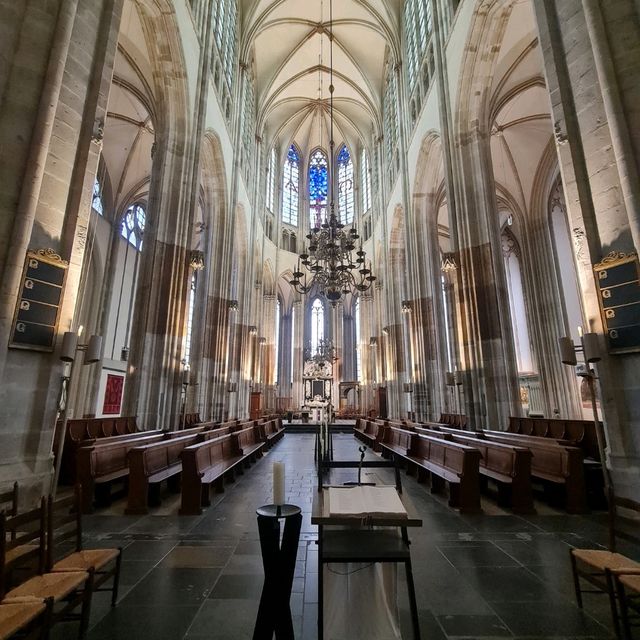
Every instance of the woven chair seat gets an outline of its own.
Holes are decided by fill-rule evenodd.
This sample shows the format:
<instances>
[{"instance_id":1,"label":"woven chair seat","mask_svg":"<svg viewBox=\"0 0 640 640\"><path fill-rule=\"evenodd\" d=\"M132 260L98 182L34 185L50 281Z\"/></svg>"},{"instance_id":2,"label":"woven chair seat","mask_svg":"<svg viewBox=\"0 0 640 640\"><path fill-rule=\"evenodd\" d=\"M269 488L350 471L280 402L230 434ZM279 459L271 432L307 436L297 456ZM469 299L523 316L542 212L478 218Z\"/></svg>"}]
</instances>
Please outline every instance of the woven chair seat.
<instances>
[{"instance_id":1,"label":"woven chair seat","mask_svg":"<svg viewBox=\"0 0 640 640\"><path fill-rule=\"evenodd\" d=\"M5 555L5 561L7 565L10 565L29 553L37 551L39 549L38 545L24 544L26 545L19 545L15 547L8 549Z\"/></svg>"},{"instance_id":2,"label":"woven chair seat","mask_svg":"<svg viewBox=\"0 0 640 640\"><path fill-rule=\"evenodd\" d=\"M112 549L88 549L72 553L54 564L52 568L52 572L86 571L92 568L99 570L119 555L119 549L114 548Z\"/></svg>"},{"instance_id":3,"label":"woven chair seat","mask_svg":"<svg viewBox=\"0 0 640 640\"><path fill-rule=\"evenodd\" d=\"M11 637L18 631L22 629L45 611L45 603L41 600L31 598L25 601L21 600L9 603L4 603L0 604L0 640L4 640Z\"/></svg>"},{"instance_id":4,"label":"woven chair seat","mask_svg":"<svg viewBox=\"0 0 640 640\"><path fill-rule=\"evenodd\" d=\"M83 585L89 576L88 572L80 571L79 572L47 573L32 577L7 593L2 603L11 602L12 598L27 596L32 596L38 598L43 598L52 597L56 602L62 599Z\"/></svg>"},{"instance_id":5,"label":"woven chair seat","mask_svg":"<svg viewBox=\"0 0 640 640\"><path fill-rule=\"evenodd\" d=\"M632 590L640 594L640 574L634 574L636 575L628 574L624 574L619 577L620 582L628 589Z\"/></svg>"},{"instance_id":6,"label":"woven chair seat","mask_svg":"<svg viewBox=\"0 0 640 640\"><path fill-rule=\"evenodd\" d=\"M620 554L604 550L582 549L572 549L571 553L577 559L592 567L601 571L608 569L613 573L640 573L640 563L634 561Z\"/></svg>"}]
</instances>

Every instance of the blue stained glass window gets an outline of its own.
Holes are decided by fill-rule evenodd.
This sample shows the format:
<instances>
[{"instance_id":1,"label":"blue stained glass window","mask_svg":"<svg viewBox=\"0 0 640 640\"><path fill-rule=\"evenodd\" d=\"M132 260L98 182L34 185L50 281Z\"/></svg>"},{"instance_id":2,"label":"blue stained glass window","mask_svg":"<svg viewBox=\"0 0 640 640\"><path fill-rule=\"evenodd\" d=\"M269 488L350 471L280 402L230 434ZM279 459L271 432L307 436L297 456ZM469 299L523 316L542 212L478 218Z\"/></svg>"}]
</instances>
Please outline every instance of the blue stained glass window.
<instances>
[{"instance_id":1,"label":"blue stained glass window","mask_svg":"<svg viewBox=\"0 0 640 640\"><path fill-rule=\"evenodd\" d=\"M319 227L326 218L326 212L328 192L328 167L327 156L322 150L318 149L311 155L309 166L309 191L310 213L310 222L312 227Z\"/></svg>"},{"instance_id":2,"label":"blue stained glass window","mask_svg":"<svg viewBox=\"0 0 640 640\"><path fill-rule=\"evenodd\" d=\"M354 217L354 187L353 164L347 146L343 145L338 156L338 199L340 219L343 224L352 224Z\"/></svg>"},{"instance_id":3,"label":"blue stained glass window","mask_svg":"<svg viewBox=\"0 0 640 640\"><path fill-rule=\"evenodd\" d=\"M299 168L299 157L294 145L291 145L284 164L283 177L283 187L282 218L283 222L296 226L298 223L298 190Z\"/></svg>"}]
</instances>

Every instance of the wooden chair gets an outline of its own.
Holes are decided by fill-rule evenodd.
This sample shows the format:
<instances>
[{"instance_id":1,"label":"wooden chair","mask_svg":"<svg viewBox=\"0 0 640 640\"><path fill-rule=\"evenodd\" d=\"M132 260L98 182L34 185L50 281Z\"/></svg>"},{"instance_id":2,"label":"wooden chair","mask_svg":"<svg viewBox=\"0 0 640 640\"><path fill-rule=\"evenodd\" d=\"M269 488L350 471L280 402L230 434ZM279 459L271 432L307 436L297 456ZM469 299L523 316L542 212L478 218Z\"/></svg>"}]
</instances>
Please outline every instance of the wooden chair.
<instances>
[{"instance_id":1,"label":"wooden chair","mask_svg":"<svg viewBox=\"0 0 640 640\"><path fill-rule=\"evenodd\" d=\"M626 531L628 520L619 516L612 521L613 537L610 541L611 550L599 549L569 549L577 603L582 609L582 593L606 594L608 596L614 629L617 637L623 637L619 619L624 616L621 609L626 605L627 622L623 624L628 632L628 609L638 607L633 598L626 597L627 591L633 594L635 584L640 586L640 563L614 551L616 537L628 539L637 543L636 529L632 529L633 533ZM614 499L615 506L634 512L639 512L638 503L619 497ZM581 579L589 583L595 589L583 589L580 582ZM624 593L625 603L621 602Z\"/></svg>"},{"instance_id":2,"label":"wooden chair","mask_svg":"<svg viewBox=\"0 0 640 640\"><path fill-rule=\"evenodd\" d=\"M616 589L620 605L620 614L623 636L627 640L632 640L631 626L640 626L640 574L624 574L616 576Z\"/></svg>"},{"instance_id":3,"label":"wooden chair","mask_svg":"<svg viewBox=\"0 0 640 640\"><path fill-rule=\"evenodd\" d=\"M77 486L74 494L56 501L50 495L48 499L47 571L55 573L84 572L92 571L94 578L92 584L92 591L108 591L112 592L111 607L115 606L117 601L122 555L122 548L83 549L82 542L82 529L80 503L80 486ZM73 543L75 551L59 556L56 552L57 548L62 545L67 546L69 542ZM102 587L103 584L113 577L112 587Z\"/></svg>"},{"instance_id":4,"label":"wooden chair","mask_svg":"<svg viewBox=\"0 0 640 640\"><path fill-rule=\"evenodd\" d=\"M93 570L58 573L46 572L46 501L43 497L38 508L9 518L0 513L0 604L22 604L34 600L43 601L49 598L53 600L50 622L50 626L61 620L80 619L79 638L84 638L88 627L90 611L93 579ZM12 550L24 545L30 549L27 555L37 554L38 568L36 575L23 581L14 587L9 582L9 569ZM8 539L6 532L15 532L14 539ZM78 606L82 606L80 614L72 613Z\"/></svg>"},{"instance_id":5,"label":"wooden chair","mask_svg":"<svg viewBox=\"0 0 640 640\"><path fill-rule=\"evenodd\" d=\"M37 599L27 599L23 602L13 602L5 604L0 604L0 640L6 640L14 637L19 633L22 640L43 640L48 638L53 608L53 597L45 600Z\"/></svg>"},{"instance_id":6,"label":"wooden chair","mask_svg":"<svg viewBox=\"0 0 640 640\"><path fill-rule=\"evenodd\" d=\"M4 511L7 515L12 516L17 515L18 505L18 484L16 480L11 490L0 492L0 511Z\"/></svg>"}]
</instances>

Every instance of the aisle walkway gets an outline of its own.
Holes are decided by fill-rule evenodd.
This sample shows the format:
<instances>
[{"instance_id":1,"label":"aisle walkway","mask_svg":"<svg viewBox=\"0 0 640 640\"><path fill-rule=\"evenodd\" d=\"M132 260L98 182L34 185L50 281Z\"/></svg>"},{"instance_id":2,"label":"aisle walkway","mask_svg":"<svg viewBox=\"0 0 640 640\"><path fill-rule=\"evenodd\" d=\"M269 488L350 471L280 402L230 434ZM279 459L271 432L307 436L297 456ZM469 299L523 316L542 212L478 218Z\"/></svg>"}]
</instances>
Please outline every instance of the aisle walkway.
<instances>
[{"instance_id":1,"label":"aisle walkway","mask_svg":"<svg viewBox=\"0 0 640 640\"><path fill-rule=\"evenodd\" d=\"M152 640L241 640L251 638L263 577L255 514L256 507L271 501L271 463L284 460L286 468L287 501L302 506L304 517L291 603L297 639L312 640L316 637L317 591L317 564L316 529L310 525L311 502L316 486L312 435L290 433L235 483L200 517L178 517L179 496L168 496L160 509L145 517L123 516L124 501L116 502L110 510L84 518L85 531L92 546L121 545L125 546L121 594L117 608L109 610L107 594L95 594L89 640L144 638ZM443 499L430 496L428 488L403 475L403 483L424 521L424 528L412 534L412 552L423 639L524 637L531 638L611 638L608 607L605 598L587 595L585 614L575 608L568 557L569 545L591 545L607 541L602 516L568 516L541 506L537 516L517 517L496 508L491 501L483 501L485 515L461 516L449 508ZM347 434L334 436L336 459L357 458L357 440ZM69 638L76 628L57 628L54 638ZM640 549L621 545L624 551L640 559ZM405 637L410 638L407 612L402 609ZM402 584L400 606L407 607Z\"/></svg>"}]
</instances>

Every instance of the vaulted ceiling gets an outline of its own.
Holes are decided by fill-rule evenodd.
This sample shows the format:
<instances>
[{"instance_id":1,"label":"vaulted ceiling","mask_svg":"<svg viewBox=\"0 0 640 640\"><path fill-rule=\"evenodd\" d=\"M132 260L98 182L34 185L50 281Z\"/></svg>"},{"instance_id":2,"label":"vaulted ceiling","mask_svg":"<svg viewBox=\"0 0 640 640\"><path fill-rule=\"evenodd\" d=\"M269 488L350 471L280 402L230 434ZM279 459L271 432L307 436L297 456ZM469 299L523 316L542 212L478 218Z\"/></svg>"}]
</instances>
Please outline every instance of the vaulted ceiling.
<instances>
[{"instance_id":1,"label":"vaulted ceiling","mask_svg":"<svg viewBox=\"0 0 640 640\"><path fill-rule=\"evenodd\" d=\"M385 62L388 56L397 57L402 0L333 0L333 19L331 23L329 0L242 0L243 38L241 60L253 63L259 131L267 145L278 144L283 154L293 141L299 145L304 157L316 146L329 147L330 28L333 32L334 140L337 150L343 141L353 149L359 141L366 144L381 128L381 109Z\"/></svg>"}]
</instances>

